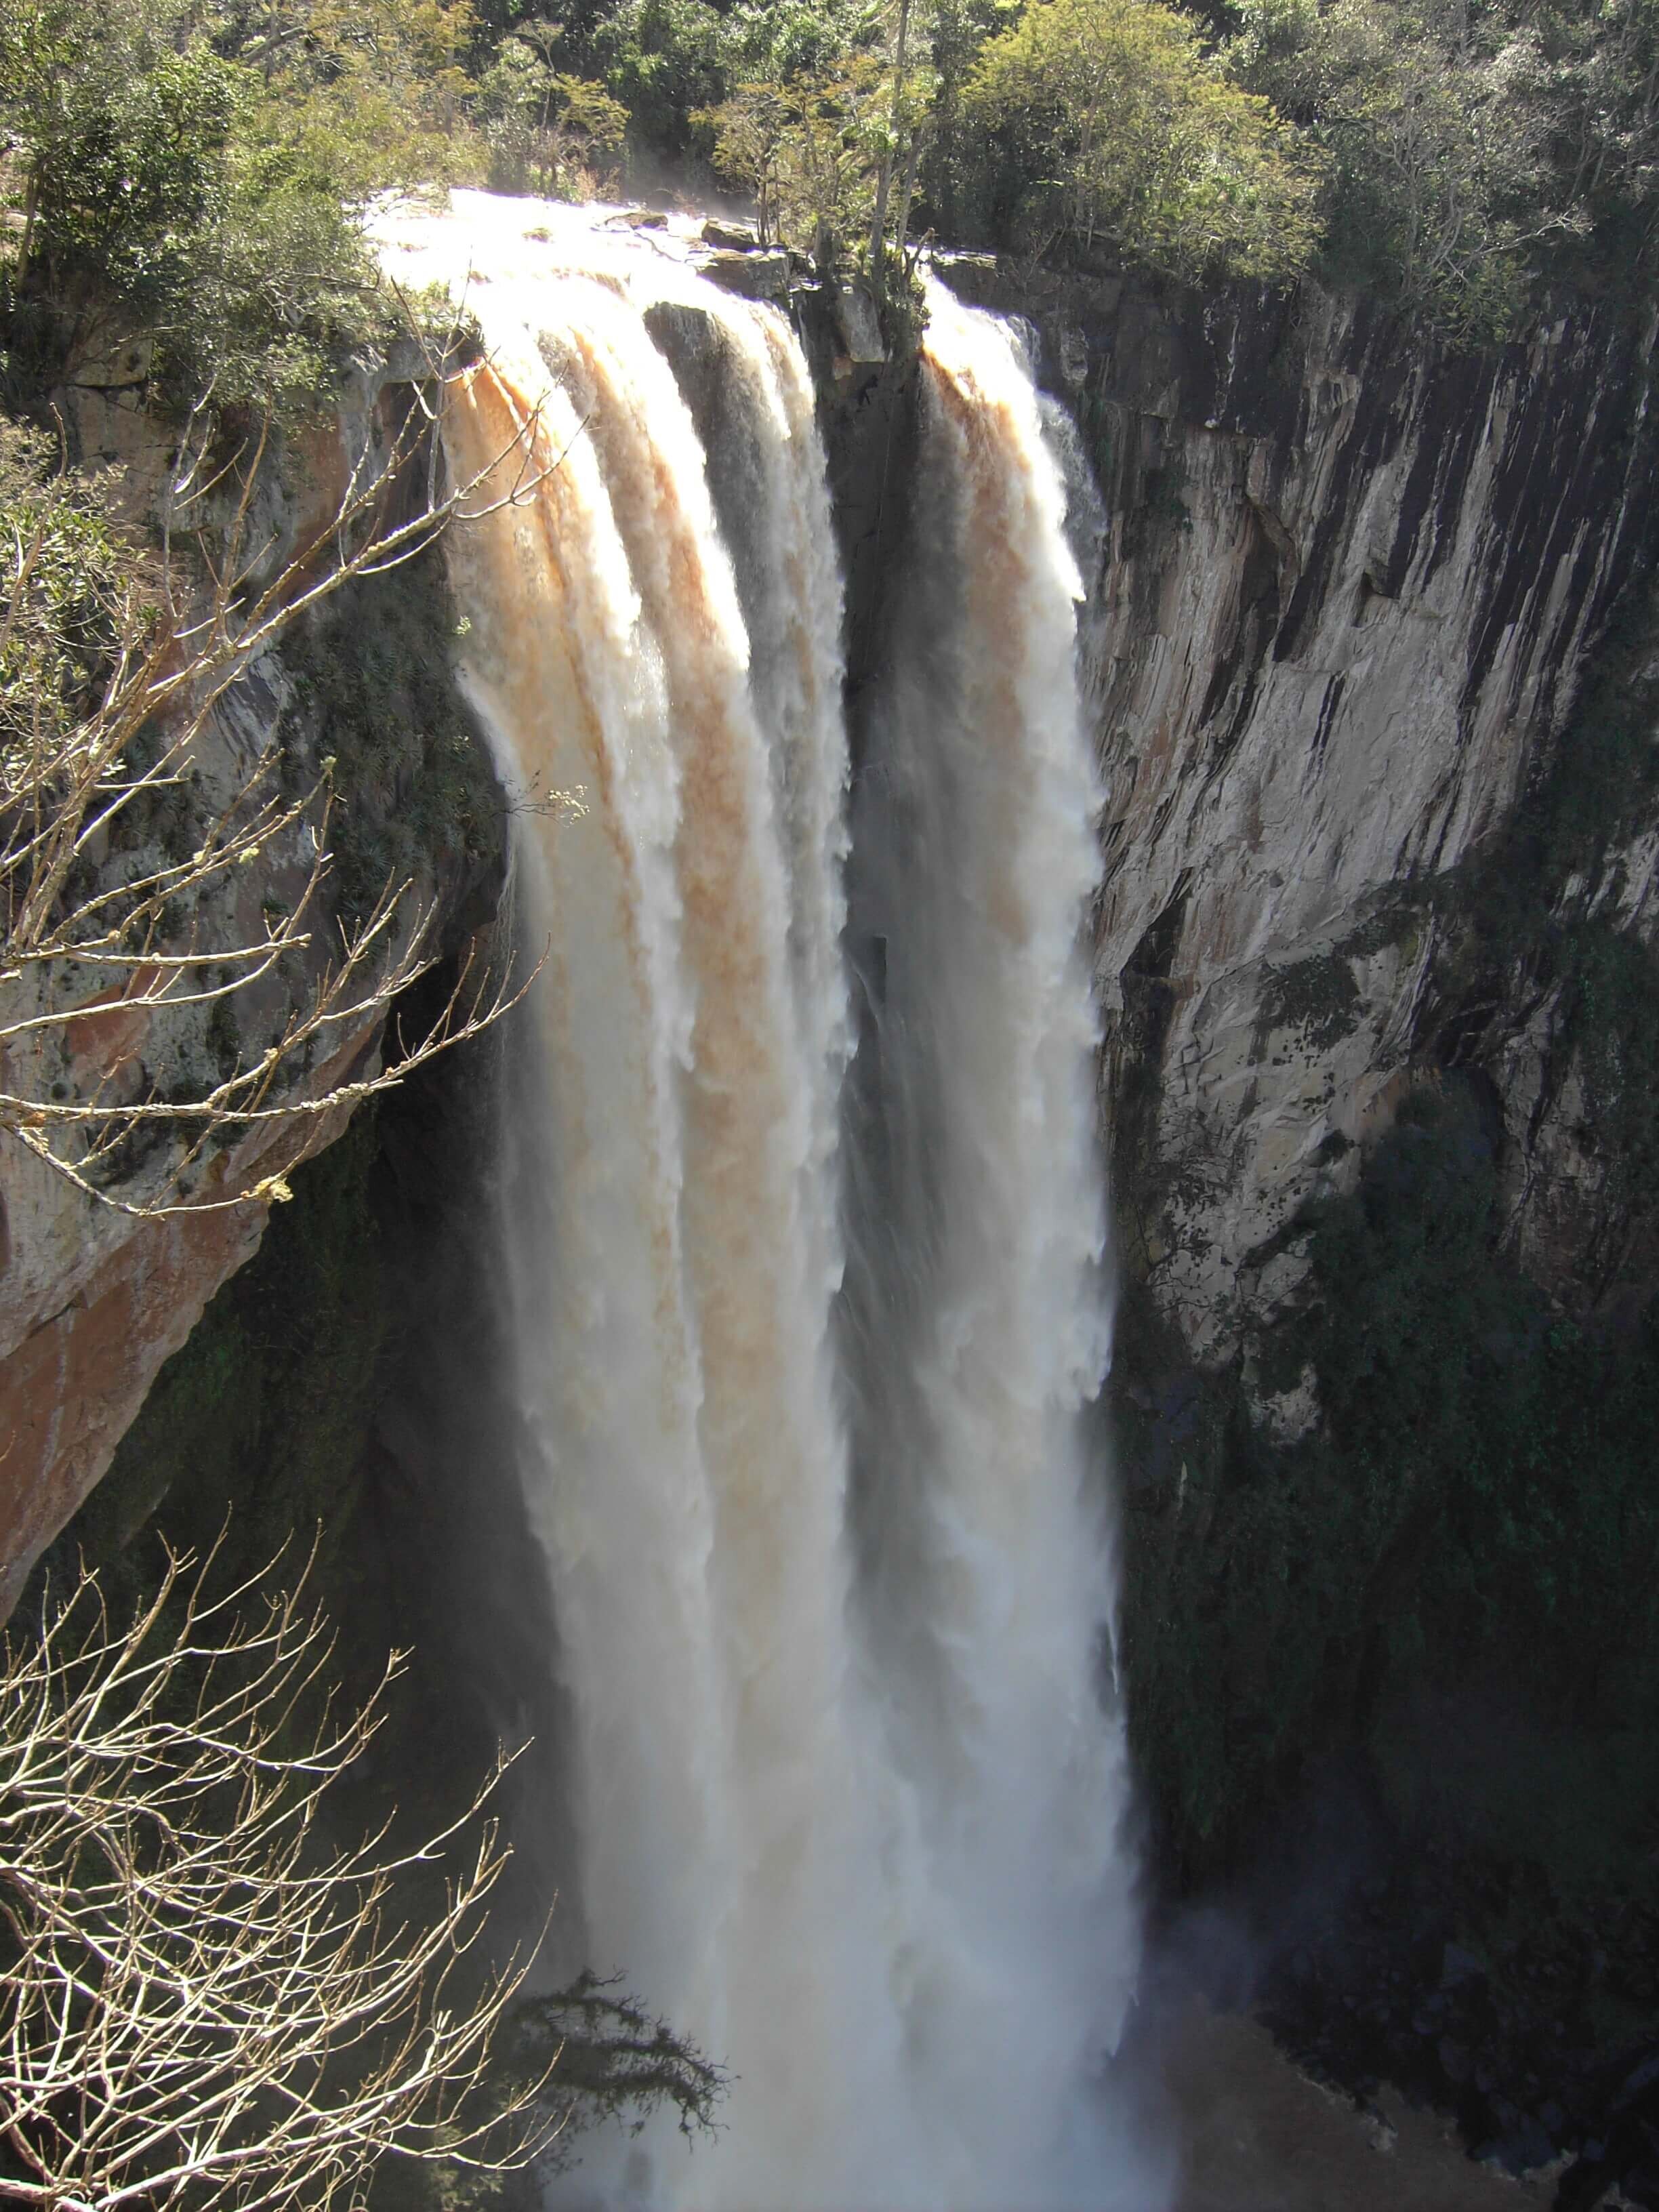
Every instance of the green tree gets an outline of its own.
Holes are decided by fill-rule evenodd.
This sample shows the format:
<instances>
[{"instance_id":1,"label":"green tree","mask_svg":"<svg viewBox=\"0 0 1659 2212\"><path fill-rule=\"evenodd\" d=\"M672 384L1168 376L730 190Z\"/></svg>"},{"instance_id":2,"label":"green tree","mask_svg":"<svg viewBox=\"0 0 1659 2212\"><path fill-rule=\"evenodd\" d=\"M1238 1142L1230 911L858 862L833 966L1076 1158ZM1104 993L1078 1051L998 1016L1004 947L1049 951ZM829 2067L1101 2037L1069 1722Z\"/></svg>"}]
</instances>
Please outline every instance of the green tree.
<instances>
[{"instance_id":1,"label":"green tree","mask_svg":"<svg viewBox=\"0 0 1659 2212\"><path fill-rule=\"evenodd\" d=\"M981 50L988 40L1006 27L1013 9L1007 0L933 0L927 35L934 89L919 175L927 205L940 233L947 239L959 238L981 167L979 134L968 126L963 110L963 94Z\"/></svg>"},{"instance_id":2,"label":"green tree","mask_svg":"<svg viewBox=\"0 0 1659 2212\"><path fill-rule=\"evenodd\" d=\"M0 119L22 201L15 253L0 273L0 315L16 401L27 402L112 343L136 344L152 380L183 410L210 390L216 404L303 413L329 386L346 353L386 325L374 269L345 193L335 144L301 111L272 98L258 72L214 51L176 0L142 0L132 9L111 12L86 0L0 0Z\"/></svg>"},{"instance_id":3,"label":"green tree","mask_svg":"<svg viewBox=\"0 0 1659 2212\"><path fill-rule=\"evenodd\" d=\"M1588 248L1554 256L1572 275L1582 258L1594 280L1628 291L1633 278L1650 287L1659 240L1659 0L1541 0L1528 15L1540 62L1540 79L1568 238L1589 234Z\"/></svg>"},{"instance_id":4,"label":"green tree","mask_svg":"<svg viewBox=\"0 0 1659 2212\"><path fill-rule=\"evenodd\" d=\"M682 156L692 149L696 112L719 104L730 92L736 73L732 26L707 0L626 0L594 30L594 58L607 90L626 107L639 149L673 156Z\"/></svg>"},{"instance_id":5,"label":"green tree","mask_svg":"<svg viewBox=\"0 0 1659 2212\"><path fill-rule=\"evenodd\" d=\"M219 160L229 135L237 102L237 72L185 34L179 12L166 4L143 6L102 27L80 0L6 0L0 10L0 115L11 158L24 173L23 216L13 281L25 283L39 266L45 283L61 289L88 270L118 290L137 297L166 286L183 234L209 217L214 206Z\"/></svg>"},{"instance_id":6,"label":"green tree","mask_svg":"<svg viewBox=\"0 0 1659 2212\"><path fill-rule=\"evenodd\" d=\"M1540 44L1533 30L1451 0L1243 0L1242 31L1228 53L1235 76L1299 123L1328 155L1326 266L1336 281L1377 290L1425 313L1457 335L1478 340L1506 334L1525 308L1534 253L1542 241L1583 227L1583 219L1561 206L1549 169L1550 95Z\"/></svg>"},{"instance_id":7,"label":"green tree","mask_svg":"<svg viewBox=\"0 0 1659 2212\"><path fill-rule=\"evenodd\" d=\"M800 123L799 101L788 88L778 82L746 82L719 106L698 111L695 119L712 134L712 159L716 173L754 194L757 234L763 247L781 238L781 210L791 156L792 139Z\"/></svg>"},{"instance_id":8,"label":"green tree","mask_svg":"<svg viewBox=\"0 0 1659 2212\"><path fill-rule=\"evenodd\" d=\"M928 136L937 88L933 71L915 52L922 27L912 0L898 0L883 94L874 108L869 136L874 161L868 268L878 301L884 302L890 295L889 257L896 254L902 272L910 215L921 155Z\"/></svg>"},{"instance_id":9,"label":"green tree","mask_svg":"<svg viewBox=\"0 0 1659 2212\"><path fill-rule=\"evenodd\" d=\"M1316 167L1266 99L1240 88L1205 52L1189 20L1152 0L1034 0L1019 21L984 47L963 100L968 119L995 139L996 212L1006 228L1030 250L1085 250L1098 242L1158 270L1188 278L1218 272L1273 279L1294 276L1309 264L1316 241Z\"/></svg>"},{"instance_id":10,"label":"green tree","mask_svg":"<svg viewBox=\"0 0 1659 2212\"><path fill-rule=\"evenodd\" d=\"M888 135L891 76L876 56L858 53L840 71L828 76L744 84L727 101L700 112L696 119L712 137L716 171L755 193L769 235L811 252L823 270L845 262L867 234L877 203L878 180Z\"/></svg>"},{"instance_id":11,"label":"green tree","mask_svg":"<svg viewBox=\"0 0 1659 2212\"><path fill-rule=\"evenodd\" d=\"M218 0L204 27L216 51L257 70L276 112L302 121L309 136L326 145L341 190L362 195L392 185L474 178L480 171L481 154L466 115L475 83L465 65L477 41L480 26L467 0Z\"/></svg>"},{"instance_id":12,"label":"green tree","mask_svg":"<svg viewBox=\"0 0 1659 2212\"><path fill-rule=\"evenodd\" d=\"M489 181L495 189L575 199L593 197L603 184L611 183L626 136L629 112L601 84L556 69L552 57L562 36L560 26L542 21L503 42L479 87L478 101L489 149Z\"/></svg>"}]
</instances>

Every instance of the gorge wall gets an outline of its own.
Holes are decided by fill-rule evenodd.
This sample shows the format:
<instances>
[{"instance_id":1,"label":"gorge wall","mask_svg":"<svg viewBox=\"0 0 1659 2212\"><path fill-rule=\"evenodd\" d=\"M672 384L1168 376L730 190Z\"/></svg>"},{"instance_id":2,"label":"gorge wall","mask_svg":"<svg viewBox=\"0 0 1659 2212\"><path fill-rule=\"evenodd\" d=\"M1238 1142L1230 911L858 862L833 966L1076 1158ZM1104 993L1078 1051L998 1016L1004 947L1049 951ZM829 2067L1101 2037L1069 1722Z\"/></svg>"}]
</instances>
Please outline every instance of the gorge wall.
<instances>
[{"instance_id":1,"label":"gorge wall","mask_svg":"<svg viewBox=\"0 0 1659 2212\"><path fill-rule=\"evenodd\" d=\"M125 1005L121 986L106 988L108 1016L11 1044L12 1073L53 1097L198 1097L237 1066L253 1064L338 955L340 928L366 916L389 883L408 884L394 938L406 944L418 915L429 917L432 950L451 953L493 920L504 853L501 799L448 672L448 598L440 556L430 551L392 573L356 580L249 665L215 707L192 750L193 775L159 803L133 807L88 851L95 881L107 884L181 859L266 760L281 758L270 787L291 799L331 775L331 865L306 948L220 1005L168 1013ZM163 1363L181 1346L213 1295L256 1250L270 1208L264 1200L215 1211L222 1190L252 1187L294 1158L294 1126L232 1122L174 1190L192 1130L159 1123L112 1158L100 1205L12 1142L0 1167L0 1397L8 1414L4 1492L0 1502L0 1619L11 1608L38 1555L100 1480ZM385 465L410 398L410 362L370 364L352 380L337 429L271 449L245 525L246 542L261 549L246 581L258 590L328 527L354 465ZM167 495L171 435L136 397L94 381L58 395L82 461L121 471L125 509L142 523L155 522ZM216 894L210 927L225 944L258 943L268 915L291 913L313 864L313 810L265 844ZM381 1009L330 1029L304 1078L314 1095L375 1073L382 1042ZM345 1105L312 1126L306 1149L313 1153L338 1139L350 1115ZM33 1012L26 980L1 986L7 1017Z\"/></svg>"},{"instance_id":2,"label":"gorge wall","mask_svg":"<svg viewBox=\"0 0 1659 2212\"><path fill-rule=\"evenodd\" d=\"M1108 791L1095 941L1121 1291L1109 1425L1126 1499L1123 1644L1154 1882L1167 1899L1230 1886L1237 1963L1292 2042L1353 2087L1389 2071L1460 2112L1468 2136L1518 2166L1598 2139L1650 2033L1659 1989L1656 1778L1642 1746L1659 1696L1650 1439L1658 1403L1653 1329L1656 744L1650 331L1578 313L1502 352L1455 357L1397 321L1314 294L1206 301L1118 276L1037 279L963 258L948 274L965 296L1022 316L1103 498L1077 514L1089 695ZM902 382L846 370L835 448L851 580L854 684L884 655L883 576L926 553L904 536L910 431Z\"/></svg>"},{"instance_id":3,"label":"gorge wall","mask_svg":"<svg viewBox=\"0 0 1659 2212\"><path fill-rule=\"evenodd\" d=\"M1649 1863L1659 1788L1638 1742L1659 1674L1647 1583L1659 1539L1640 1480L1652 1426L1658 1000L1652 977L1656 629L1648 600L1656 447L1649 419L1649 331L1575 313L1504 352L1458 358L1391 319L1314 293L1208 301L1109 276L1048 280L961 259L947 273L963 297L1027 318L1039 367L1102 496L1076 507L1087 690L1107 790L1094 954L1107 1030L1100 1087L1111 1146L1121 1298L1109 1417L1126 1498L1124 1639L1131 1724L1159 1878L1172 1894L1237 1875L1358 1802L1332 1865L1266 1874L1281 1931L1267 1969L1290 2035L1316 2044L1348 1977L1400 1984L1333 2067L1418 2069L1477 2138L1571 2134L1537 2116L1528 2075L1591 2109L1590 2077L1653 2019L1659 1936ZM21 1566L100 1472L155 1374L258 1233L238 1215L222 1252L160 1269L173 1231L86 1230L16 1201L11 1181L9 1405L70 1409L16 1487L7 1555ZM498 818L447 674L448 603L431 566L390 579L300 647L251 711L271 726L296 704L311 751L357 750L365 826L381 830L422 796L428 868L454 934L477 924L498 878ZM848 684L856 776L897 579L918 562L915 368L886 360L859 301L801 291L793 303L817 378L848 585ZM376 1402L273 1498L323 1503L335 1483L372 1553L376 1485L414 1553L443 1485L392 1405L414 1370L368 1346ZM718 350L678 307L668 352L693 413L718 414ZM153 1395L123 1492L141 1519L178 1365ZM315 1299L278 1250L263 1297ZM64 1353L64 1332L109 1346L107 1367ZM1356 1869L1370 1883L1359 1936L1347 1904ZM1442 1988L1449 1942L1477 1963ZM105 1323L99 1282L131 1279ZM1272 1981L1294 1943L1312 1964ZM1477 2085L1470 2049L1501 2052ZM209 1316L231 1327L234 1284Z\"/></svg>"},{"instance_id":4,"label":"gorge wall","mask_svg":"<svg viewBox=\"0 0 1659 2212\"><path fill-rule=\"evenodd\" d=\"M1386 1127L1413 1062L1448 1059L1455 1012L1437 988L1436 940L1448 925L1417 902L1408 927L1390 922L1410 886L1448 878L1500 832L1552 757L1613 613L1646 575L1656 448L1648 426L1651 331L1568 316L1507 352L1456 358L1393 320L1313 292L1204 302L1105 279L1024 283L970 262L952 277L969 295L1035 320L1050 385L1073 412L1109 519L1087 606L1087 652L1109 792L1097 962L1111 1024L1107 1093L1116 1103L1119 1226L1128 1264L1201 1362L1227 1362L1295 1286L1298 1267L1278 1236L1310 1194L1354 1176L1351 1149ZM1612 1218L1611 1160L1583 1117L1583 1074L1556 1046L1557 1006L1517 984L1485 1018L1480 1058L1501 1097L1505 1236L1522 1263L1576 1310L1649 1283L1641 1252ZM1593 896L1608 920L1644 939L1651 928L1652 821L1611 822ZM1262 1409L1283 1430L1312 1417L1295 1394Z\"/></svg>"}]
</instances>

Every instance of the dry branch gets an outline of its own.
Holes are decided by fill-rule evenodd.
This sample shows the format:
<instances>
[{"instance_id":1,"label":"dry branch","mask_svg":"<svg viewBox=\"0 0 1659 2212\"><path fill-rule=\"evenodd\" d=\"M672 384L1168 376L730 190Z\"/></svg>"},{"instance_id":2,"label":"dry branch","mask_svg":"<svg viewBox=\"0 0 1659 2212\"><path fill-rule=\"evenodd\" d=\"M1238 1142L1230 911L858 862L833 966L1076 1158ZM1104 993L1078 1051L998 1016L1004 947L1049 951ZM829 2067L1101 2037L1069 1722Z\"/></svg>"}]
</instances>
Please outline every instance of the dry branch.
<instances>
[{"instance_id":1,"label":"dry branch","mask_svg":"<svg viewBox=\"0 0 1659 2212\"><path fill-rule=\"evenodd\" d=\"M346 1850L325 1840L319 1805L378 1727L378 1704L341 1721L319 1692L331 1652L319 1616L263 1577L218 1598L173 1556L156 1595L129 1627L114 1625L88 1577L33 1639L13 1635L0 1649L0 2202L94 2212L137 2203L241 2211L355 2203L371 2166L388 2152L514 2169L544 2154L560 2124L545 2104L545 2073L502 2091L486 2073L491 2043L525 1969L479 1972L469 1958L505 1855L477 1798L463 1818L412 1852L389 1849L384 1834ZM452 1860L443 1908L430 1924L409 1926L389 1911L400 1872Z\"/></svg>"},{"instance_id":2,"label":"dry branch","mask_svg":"<svg viewBox=\"0 0 1659 2212\"><path fill-rule=\"evenodd\" d=\"M383 455L365 447L324 528L260 583L272 547L252 543L255 498L268 460L264 431L211 466L214 425L204 408L186 424L163 497L160 550L132 563L97 607L91 681L20 684L0 710L0 1131L95 1201L133 1216L211 1211L287 1194L285 1176L316 1140L318 1119L386 1087L500 1018L528 984L472 957L435 1019L372 1073L319 1077L379 1037L390 1006L434 963L434 914L410 880L388 880L364 921L334 925L326 912L333 797L327 763L313 789L295 799L273 790L279 757L270 749L191 834L191 850L125 874L108 863L111 836L137 811L176 795L196 805L198 749L211 719L240 679L293 626L353 581L380 574L415 557L459 514L473 520L534 490L533 419L517 437L518 477L507 491L475 503L514 446L469 482L439 489L436 412L417 383L413 405ZM228 1005L274 978L289 999L270 1045L222 1078L165 1096L140 1073L138 1049L155 1020ZM66 655L42 581L52 540L44 516L32 535L13 534L0 586L0 657ZM303 879L285 908L238 928L232 911L240 871L276 854ZM257 1184L186 1185L206 1146L264 1125L270 1131ZM146 1127L173 1138L176 1153L160 1196L117 1191L128 1153ZM391 495L425 459L425 486L414 514L391 520ZM85 1081L53 1080L43 1047L51 1043L63 1065L89 1061ZM229 494L230 513L210 545L209 501ZM196 540L192 567L174 542L188 526ZM434 363L428 389L447 390Z\"/></svg>"}]
</instances>

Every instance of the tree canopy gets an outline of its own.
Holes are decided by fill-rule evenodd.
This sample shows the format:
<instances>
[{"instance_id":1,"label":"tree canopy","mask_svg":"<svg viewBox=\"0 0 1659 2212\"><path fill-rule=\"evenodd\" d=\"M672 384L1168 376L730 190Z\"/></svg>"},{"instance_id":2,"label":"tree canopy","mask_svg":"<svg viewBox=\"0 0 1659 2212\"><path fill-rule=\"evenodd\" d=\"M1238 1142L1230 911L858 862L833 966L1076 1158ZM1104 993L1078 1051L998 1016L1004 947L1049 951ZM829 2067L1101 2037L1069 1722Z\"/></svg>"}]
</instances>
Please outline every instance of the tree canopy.
<instances>
[{"instance_id":1,"label":"tree canopy","mask_svg":"<svg viewBox=\"0 0 1659 2212\"><path fill-rule=\"evenodd\" d=\"M1203 48L1194 21L1150 0L1034 0L1016 23L985 45L963 95L967 113L994 138L997 200L1011 225L1040 248L1060 240L1086 249L1098 241L1170 274L1196 277L1221 271L1272 277L1297 274L1316 249L1318 167L1265 98L1242 88Z\"/></svg>"},{"instance_id":2,"label":"tree canopy","mask_svg":"<svg viewBox=\"0 0 1659 2212\"><path fill-rule=\"evenodd\" d=\"M1536 28L1481 15L1447 0L1245 0L1241 32L1228 52L1234 75L1273 100L1326 155L1325 240L1328 267L1364 287L1399 297L1453 330L1477 336L1502 335L1522 308L1539 247L1585 228L1584 214L1560 204L1548 173L1553 99Z\"/></svg>"},{"instance_id":3,"label":"tree canopy","mask_svg":"<svg viewBox=\"0 0 1659 2212\"><path fill-rule=\"evenodd\" d=\"M461 181L570 198L677 184L695 198L724 187L752 195L766 234L884 281L907 237L1148 269L1186 281L1293 278L1305 270L1400 304L1464 343L1507 336L1554 287L1645 301L1659 273L1659 0L578 0L552 14L543 0L143 0L115 11L86 0L0 0L0 187L13 206L0 271L0 330L14 402L48 386L69 355L94 348L100 316L147 335L158 389L291 413L315 402L383 312L356 210L386 186Z\"/></svg>"}]
</instances>

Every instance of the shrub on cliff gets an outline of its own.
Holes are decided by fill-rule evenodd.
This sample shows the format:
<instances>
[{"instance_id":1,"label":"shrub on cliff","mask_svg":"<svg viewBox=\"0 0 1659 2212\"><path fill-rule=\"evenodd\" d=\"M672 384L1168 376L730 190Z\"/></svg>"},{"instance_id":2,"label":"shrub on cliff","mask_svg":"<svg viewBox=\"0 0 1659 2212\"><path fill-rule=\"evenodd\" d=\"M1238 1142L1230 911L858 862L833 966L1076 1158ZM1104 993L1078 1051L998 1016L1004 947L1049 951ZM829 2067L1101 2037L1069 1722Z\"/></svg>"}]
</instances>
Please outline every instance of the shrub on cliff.
<instances>
[{"instance_id":1,"label":"shrub on cliff","mask_svg":"<svg viewBox=\"0 0 1659 2212\"><path fill-rule=\"evenodd\" d=\"M969 119L987 132L992 151L992 195L1005 225L1029 251L1086 250L1097 242L1156 270L1189 278L1219 273L1273 279L1293 276L1307 265L1316 247L1317 167L1266 100L1239 88L1204 50L1191 19L1147 0L1035 0L1018 22L985 46L963 99Z\"/></svg>"},{"instance_id":2,"label":"shrub on cliff","mask_svg":"<svg viewBox=\"0 0 1659 2212\"><path fill-rule=\"evenodd\" d=\"M0 537L15 582L0 631L0 763L15 749L34 740L64 743L87 710L125 627L142 625L142 571L102 505L97 480L59 476L50 440L0 416Z\"/></svg>"}]
</instances>

